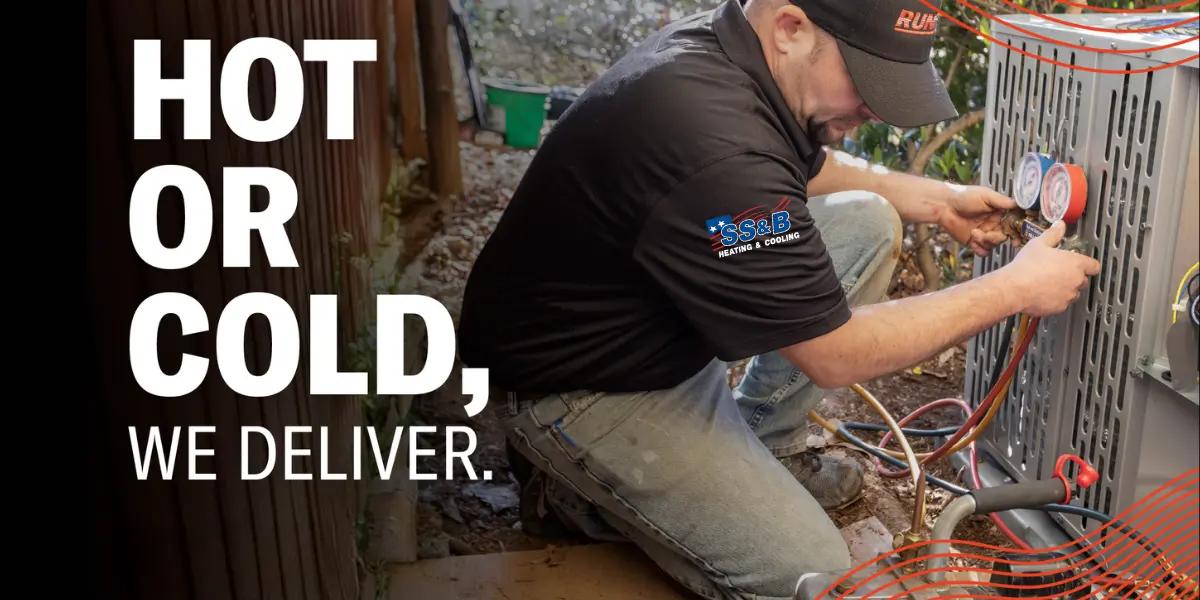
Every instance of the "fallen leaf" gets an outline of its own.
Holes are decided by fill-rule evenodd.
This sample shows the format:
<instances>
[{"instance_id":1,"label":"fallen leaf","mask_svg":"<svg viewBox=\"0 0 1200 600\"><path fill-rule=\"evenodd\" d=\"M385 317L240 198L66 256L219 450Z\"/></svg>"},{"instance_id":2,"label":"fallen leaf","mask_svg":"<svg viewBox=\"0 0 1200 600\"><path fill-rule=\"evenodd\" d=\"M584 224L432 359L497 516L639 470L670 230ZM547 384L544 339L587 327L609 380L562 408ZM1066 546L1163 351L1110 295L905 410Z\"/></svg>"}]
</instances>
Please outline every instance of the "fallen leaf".
<instances>
[{"instance_id":1,"label":"fallen leaf","mask_svg":"<svg viewBox=\"0 0 1200 600\"><path fill-rule=\"evenodd\" d=\"M944 366L949 360L953 358L956 353L956 347L949 347L938 356L937 363L938 367Z\"/></svg>"}]
</instances>

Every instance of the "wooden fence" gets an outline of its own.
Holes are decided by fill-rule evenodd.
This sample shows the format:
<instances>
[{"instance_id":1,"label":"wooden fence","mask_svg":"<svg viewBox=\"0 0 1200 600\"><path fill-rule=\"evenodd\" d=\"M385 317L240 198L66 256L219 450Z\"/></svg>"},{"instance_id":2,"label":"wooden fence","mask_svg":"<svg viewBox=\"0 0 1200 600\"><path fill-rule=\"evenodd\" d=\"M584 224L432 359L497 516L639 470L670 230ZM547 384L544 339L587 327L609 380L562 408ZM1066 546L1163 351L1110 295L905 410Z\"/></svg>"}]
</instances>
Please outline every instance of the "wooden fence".
<instances>
[{"instance_id":1,"label":"wooden fence","mask_svg":"<svg viewBox=\"0 0 1200 600\"><path fill-rule=\"evenodd\" d=\"M340 349L370 322L374 302L366 275L351 259L368 254L381 232L381 203L396 156L429 160L428 183L443 194L459 192L457 129L445 52L446 4L409 0L116 0L87 2L87 177L86 233L91 365L97 391L88 400L87 425L92 432L87 467L95 489L93 537L100 596L134 598L355 598L360 576L356 547L365 483L352 481L283 481L281 463L266 481L240 480L239 427L255 424L273 431L281 452L284 425L330 426L329 464L334 471L350 471L350 426L362 423L362 410L353 399L308 394L309 295L339 294ZM295 132L274 143L252 143L236 137L225 125L219 109L219 69L227 51L240 40L258 36L282 39L301 55L304 39L365 38L377 40L377 62L357 65L354 140L326 141L324 66L304 61L304 111ZM214 332L222 308L234 297L250 291L269 292L289 300L301 325L301 366L288 390L261 400L235 395L216 373ZM162 163L186 165L204 176L214 199L214 237L204 258L188 269L173 271L151 269L134 253L129 232L129 195L140 174ZM253 239L250 269L221 268L220 236L222 167L272 166L292 175L299 192L299 208L287 228L300 268L269 268L260 241ZM212 39L213 120L211 141L183 140L181 102L164 101L162 140L133 141L132 67L134 39L162 39L163 77L182 76L183 39ZM163 290L190 294L206 308L211 330L185 337L169 318L160 333L160 358L167 373L177 368L183 352L210 358L210 371L199 391L180 398L156 398L139 389L130 370L128 343L131 317L143 299ZM128 427L135 426L144 438L148 427L214 425L217 433L206 440L217 454L201 466L216 471L217 481L140 481L135 478ZM261 374L271 362L271 342L265 320L252 320L245 337L250 370ZM268 115L275 95L271 70L257 67L250 72L251 109L259 119ZM168 188L159 207L160 232L166 245L182 236L182 205ZM319 472L317 435L297 438L315 452L295 464L302 473ZM176 476L188 466L181 442ZM251 460L262 460L263 448L256 447ZM417 43L419 30L430 43Z\"/></svg>"}]
</instances>

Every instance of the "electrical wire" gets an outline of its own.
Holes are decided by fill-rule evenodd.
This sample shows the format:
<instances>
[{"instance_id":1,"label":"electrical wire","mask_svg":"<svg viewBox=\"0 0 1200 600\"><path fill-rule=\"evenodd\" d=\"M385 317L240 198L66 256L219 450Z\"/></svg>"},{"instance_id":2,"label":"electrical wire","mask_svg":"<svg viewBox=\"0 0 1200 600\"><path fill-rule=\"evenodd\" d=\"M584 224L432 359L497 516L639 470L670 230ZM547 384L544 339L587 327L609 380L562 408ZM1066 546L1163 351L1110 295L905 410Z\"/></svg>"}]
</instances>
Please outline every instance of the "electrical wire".
<instances>
[{"instance_id":1,"label":"electrical wire","mask_svg":"<svg viewBox=\"0 0 1200 600\"><path fill-rule=\"evenodd\" d=\"M1200 262L1197 262L1188 269L1180 280L1178 287L1173 297L1175 303L1178 303L1183 291L1187 285L1190 277L1200 269ZM1172 309L1171 322L1174 325L1177 321L1178 311Z\"/></svg>"}]
</instances>

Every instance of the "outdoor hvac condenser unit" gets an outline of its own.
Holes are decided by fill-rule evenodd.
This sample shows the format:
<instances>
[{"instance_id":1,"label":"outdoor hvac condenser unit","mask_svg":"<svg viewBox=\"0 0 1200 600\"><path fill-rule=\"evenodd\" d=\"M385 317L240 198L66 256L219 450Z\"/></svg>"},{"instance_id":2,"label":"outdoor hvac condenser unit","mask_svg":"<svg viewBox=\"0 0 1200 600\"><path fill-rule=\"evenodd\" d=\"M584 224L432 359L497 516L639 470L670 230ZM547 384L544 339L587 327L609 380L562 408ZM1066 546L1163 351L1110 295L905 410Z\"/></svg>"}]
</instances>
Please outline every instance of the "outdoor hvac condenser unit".
<instances>
[{"instance_id":1,"label":"outdoor hvac condenser unit","mask_svg":"<svg viewBox=\"0 0 1200 600\"><path fill-rule=\"evenodd\" d=\"M991 43L981 182L1011 195L1015 167L1026 151L1044 152L1085 169L1088 189L1086 211L1066 234L1102 263L1102 271L1079 301L1064 314L1042 320L1002 408L982 440L982 448L1004 472L989 469L991 483L1052 477L1055 459L1063 453L1079 454L1103 475L1077 502L1114 516L1158 486L1197 466L1200 447L1196 327L1185 313L1171 321L1178 283L1200 255L1200 151L1197 60L1142 74L1104 74L1074 69L1068 65L1122 71L1148 69L1197 55L1197 41L1150 53L1144 50L1197 35L1196 22L1153 33L1105 33L1059 24L1029 15L1008 16L994 28L994 37L1014 49ZM1059 543L1065 531L1076 536L1096 526L1096 521L1021 511L1006 517L1015 530L1034 543ZM965 397L977 405L985 395L1003 331L999 326L976 336L968 352ZM1196 15L1175 13L1146 15L1055 15L1061 19L1095 28L1144 29ZM975 263L975 276L1003 266L1016 252L1007 245ZM1092 49L1139 49L1133 54L1103 54ZM1016 49L1058 61L1061 66L1022 55Z\"/></svg>"}]
</instances>

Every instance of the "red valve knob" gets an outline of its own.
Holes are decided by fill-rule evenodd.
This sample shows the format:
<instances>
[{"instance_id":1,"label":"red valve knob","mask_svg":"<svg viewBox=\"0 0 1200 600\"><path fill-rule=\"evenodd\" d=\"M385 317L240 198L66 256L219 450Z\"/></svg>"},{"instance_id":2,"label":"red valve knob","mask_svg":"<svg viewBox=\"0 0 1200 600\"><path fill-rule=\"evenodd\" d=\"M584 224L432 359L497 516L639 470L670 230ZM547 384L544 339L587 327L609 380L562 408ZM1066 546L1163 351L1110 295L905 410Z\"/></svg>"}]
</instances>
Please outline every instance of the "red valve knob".
<instances>
[{"instance_id":1,"label":"red valve knob","mask_svg":"<svg viewBox=\"0 0 1200 600\"><path fill-rule=\"evenodd\" d=\"M1089 464L1081 460L1080 470L1075 479L1077 484L1082 488L1086 488L1097 482L1100 476L1096 469Z\"/></svg>"},{"instance_id":2,"label":"red valve knob","mask_svg":"<svg viewBox=\"0 0 1200 600\"><path fill-rule=\"evenodd\" d=\"M1067 462L1075 462L1079 467L1079 471L1075 478L1075 483L1081 488L1086 488L1092 485L1098 481L1100 477L1099 472L1093 467L1079 456L1070 454L1065 454L1060 456L1056 462L1054 473L1055 477L1062 481L1066 490L1066 497L1065 501L1069 504L1071 497L1071 488L1070 483L1064 471Z\"/></svg>"}]
</instances>

